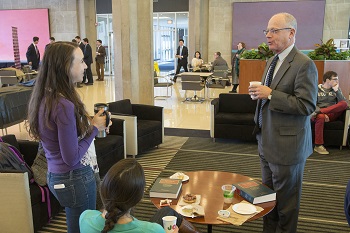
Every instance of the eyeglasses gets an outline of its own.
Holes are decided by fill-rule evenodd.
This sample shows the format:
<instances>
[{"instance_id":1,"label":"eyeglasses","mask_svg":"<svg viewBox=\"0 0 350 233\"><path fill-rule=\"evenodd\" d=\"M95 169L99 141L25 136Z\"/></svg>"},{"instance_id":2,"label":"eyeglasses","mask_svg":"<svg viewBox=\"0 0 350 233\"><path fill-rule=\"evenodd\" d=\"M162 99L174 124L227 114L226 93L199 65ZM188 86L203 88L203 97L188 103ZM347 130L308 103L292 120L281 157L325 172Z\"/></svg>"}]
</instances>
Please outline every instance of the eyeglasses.
<instances>
[{"instance_id":1,"label":"eyeglasses","mask_svg":"<svg viewBox=\"0 0 350 233\"><path fill-rule=\"evenodd\" d=\"M282 29L277 29L263 30L263 32L266 36L270 31L272 34L276 34L278 31L285 30L289 30L293 28L280 28Z\"/></svg>"},{"instance_id":2,"label":"eyeglasses","mask_svg":"<svg viewBox=\"0 0 350 233\"><path fill-rule=\"evenodd\" d=\"M340 79L338 78L332 78L332 80L338 81Z\"/></svg>"}]
</instances>

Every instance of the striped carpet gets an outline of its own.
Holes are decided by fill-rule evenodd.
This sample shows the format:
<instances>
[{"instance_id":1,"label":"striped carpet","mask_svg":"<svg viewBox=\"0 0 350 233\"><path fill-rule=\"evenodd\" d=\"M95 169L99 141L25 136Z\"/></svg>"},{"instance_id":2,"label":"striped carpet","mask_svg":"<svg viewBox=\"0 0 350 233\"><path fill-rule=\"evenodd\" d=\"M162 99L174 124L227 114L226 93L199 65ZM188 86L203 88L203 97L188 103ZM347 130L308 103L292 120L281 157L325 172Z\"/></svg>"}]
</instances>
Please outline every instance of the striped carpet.
<instances>
[{"instance_id":1,"label":"striped carpet","mask_svg":"<svg viewBox=\"0 0 350 233\"><path fill-rule=\"evenodd\" d=\"M144 199L136 206L134 215L139 219L146 220L157 210L150 201L148 191L155 179L159 176L165 177L170 175L177 171L214 170L233 172L248 176L257 179L261 177L259 160L257 150L257 145L254 143L245 143L228 140L218 140L214 143L210 138L205 138L166 136L165 141L159 148L150 151L137 157L138 161L141 163L145 170L146 179L147 185ZM322 233L341 232L350 232L350 229L345 218L343 208L344 195L347 182L350 178L350 171L349 150L346 148L341 151L337 148L328 148L331 154L327 156L316 154L311 155L306 164L304 176L303 189L298 227L298 232L318 232ZM246 223L239 227L229 225L217 226L213 226L213 232L223 233L262 232L262 220L260 219L255 221ZM66 232L65 223L65 215L62 213L40 232ZM200 225L195 226L202 232L206 232L206 226Z\"/></svg>"}]
</instances>

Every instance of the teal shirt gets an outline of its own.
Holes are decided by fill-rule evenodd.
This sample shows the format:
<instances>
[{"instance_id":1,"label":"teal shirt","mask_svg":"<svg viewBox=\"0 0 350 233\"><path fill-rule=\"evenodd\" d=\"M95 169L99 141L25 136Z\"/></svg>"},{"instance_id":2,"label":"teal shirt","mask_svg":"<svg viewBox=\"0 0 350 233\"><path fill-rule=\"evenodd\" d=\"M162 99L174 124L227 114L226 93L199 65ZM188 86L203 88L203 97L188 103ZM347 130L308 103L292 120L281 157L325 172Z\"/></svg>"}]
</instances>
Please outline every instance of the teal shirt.
<instances>
[{"instance_id":1,"label":"teal shirt","mask_svg":"<svg viewBox=\"0 0 350 233\"><path fill-rule=\"evenodd\" d=\"M135 219L131 222L126 224L116 224L112 230L108 232L113 233L119 232L122 233L166 233L162 226L158 224L145 221L141 221L133 217ZM105 220L102 216L100 211L96 210L85 210L81 215L79 221L80 228L80 232L85 233L100 233L105 225Z\"/></svg>"}]
</instances>

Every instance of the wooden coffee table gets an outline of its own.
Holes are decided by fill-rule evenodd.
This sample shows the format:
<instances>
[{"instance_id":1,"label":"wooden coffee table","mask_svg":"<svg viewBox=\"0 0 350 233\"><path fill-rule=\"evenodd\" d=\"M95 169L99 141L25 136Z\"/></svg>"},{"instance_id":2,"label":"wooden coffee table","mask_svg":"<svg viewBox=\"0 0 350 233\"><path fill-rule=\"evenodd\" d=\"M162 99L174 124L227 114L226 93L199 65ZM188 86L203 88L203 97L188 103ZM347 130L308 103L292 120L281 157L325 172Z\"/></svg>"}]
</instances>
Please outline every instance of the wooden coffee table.
<instances>
[{"instance_id":1,"label":"wooden coffee table","mask_svg":"<svg viewBox=\"0 0 350 233\"><path fill-rule=\"evenodd\" d=\"M252 178L238 174L226 172L214 171L196 171L194 172L186 172L185 174L189 176L189 181L183 183L182 191L179 195L180 198L184 194L189 193L199 195L201 195L200 205L203 206L205 213L205 217L185 218L189 221L195 223L208 225L208 233L212 233L212 225L216 225L231 224L217 219L219 210L226 209L231 205L229 204L225 204L221 187L225 184L231 184L249 180L253 179ZM263 203L256 205L265 209L248 220L249 222L262 217L271 211L275 206L277 202L274 201ZM173 199L171 207L179 213L181 206L177 206L178 199ZM235 194L232 204L238 203L245 199L238 195ZM159 205L161 198L150 198L152 203L159 209Z\"/></svg>"}]
</instances>

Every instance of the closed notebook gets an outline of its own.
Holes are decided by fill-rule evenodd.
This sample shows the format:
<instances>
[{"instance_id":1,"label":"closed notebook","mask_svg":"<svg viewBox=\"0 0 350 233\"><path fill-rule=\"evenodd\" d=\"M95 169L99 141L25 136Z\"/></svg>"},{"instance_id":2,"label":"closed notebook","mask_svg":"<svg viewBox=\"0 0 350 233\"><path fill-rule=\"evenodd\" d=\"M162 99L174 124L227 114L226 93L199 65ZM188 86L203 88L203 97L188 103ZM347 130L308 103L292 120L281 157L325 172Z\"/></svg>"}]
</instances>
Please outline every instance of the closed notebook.
<instances>
[{"instance_id":1,"label":"closed notebook","mask_svg":"<svg viewBox=\"0 0 350 233\"><path fill-rule=\"evenodd\" d=\"M182 180L180 179L159 178L158 178L157 178L150 191L150 197L167 198L171 198L175 199L177 198L182 186Z\"/></svg>"},{"instance_id":2,"label":"closed notebook","mask_svg":"<svg viewBox=\"0 0 350 233\"><path fill-rule=\"evenodd\" d=\"M255 204L272 201L276 200L276 192L259 182L254 180L250 180L248 181L242 182L234 184L233 185L237 187L238 192L242 197L248 201L253 204Z\"/></svg>"}]
</instances>

